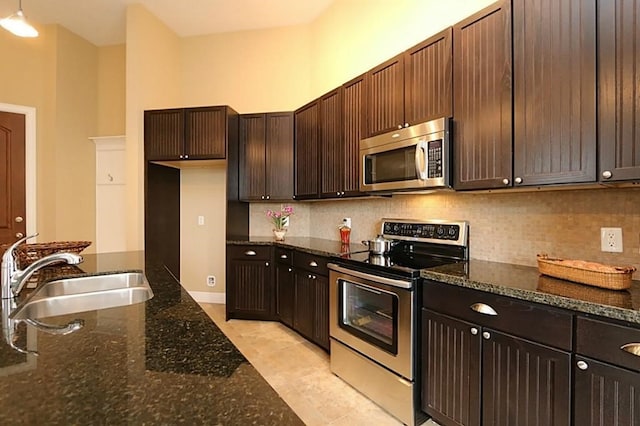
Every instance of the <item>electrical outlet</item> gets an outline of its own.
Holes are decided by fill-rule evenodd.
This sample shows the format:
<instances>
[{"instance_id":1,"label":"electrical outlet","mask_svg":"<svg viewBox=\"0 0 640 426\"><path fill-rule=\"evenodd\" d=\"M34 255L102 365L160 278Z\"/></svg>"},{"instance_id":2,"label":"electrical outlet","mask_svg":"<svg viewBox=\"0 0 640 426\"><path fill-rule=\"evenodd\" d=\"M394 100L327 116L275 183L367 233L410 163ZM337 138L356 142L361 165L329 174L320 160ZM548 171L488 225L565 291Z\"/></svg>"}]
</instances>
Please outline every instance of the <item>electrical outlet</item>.
<instances>
[{"instance_id":1,"label":"electrical outlet","mask_svg":"<svg viewBox=\"0 0 640 426\"><path fill-rule=\"evenodd\" d=\"M212 287L214 287L216 284L216 277L212 275L208 276L207 277L207 286Z\"/></svg>"},{"instance_id":2,"label":"electrical outlet","mask_svg":"<svg viewBox=\"0 0 640 426\"><path fill-rule=\"evenodd\" d=\"M606 252L623 252L622 229L620 228L601 228L601 251Z\"/></svg>"},{"instance_id":3,"label":"electrical outlet","mask_svg":"<svg viewBox=\"0 0 640 426\"><path fill-rule=\"evenodd\" d=\"M199 226L203 226L205 223L205 217L201 215L199 216L198 217L198 224Z\"/></svg>"}]
</instances>

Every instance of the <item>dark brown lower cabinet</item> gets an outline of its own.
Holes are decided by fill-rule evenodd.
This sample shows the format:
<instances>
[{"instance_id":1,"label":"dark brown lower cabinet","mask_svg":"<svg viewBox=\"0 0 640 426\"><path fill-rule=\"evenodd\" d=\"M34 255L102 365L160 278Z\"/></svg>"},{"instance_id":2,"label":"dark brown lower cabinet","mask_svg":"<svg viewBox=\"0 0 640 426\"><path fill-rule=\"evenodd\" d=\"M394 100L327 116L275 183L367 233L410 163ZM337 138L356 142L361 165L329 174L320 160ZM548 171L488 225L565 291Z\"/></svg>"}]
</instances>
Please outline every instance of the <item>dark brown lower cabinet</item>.
<instances>
[{"instance_id":1,"label":"dark brown lower cabinet","mask_svg":"<svg viewBox=\"0 0 640 426\"><path fill-rule=\"evenodd\" d=\"M423 328L422 409L442 425L513 425L517 424L538 425L570 425L571 354L566 352L431 311L423 308L422 313Z\"/></svg>"},{"instance_id":2,"label":"dark brown lower cabinet","mask_svg":"<svg viewBox=\"0 0 640 426\"><path fill-rule=\"evenodd\" d=\"M328 277L320 275L316 275L303 270L295 270L295 304L294 311L293 328L305 337L328 351L329 349L329 312Z\"/></svg>"},{"instance_id":3,"label":"dark brown lower cabinet","mask_svg":"<svg viewBox=\"0 0 640 426\"><path fill-rule=\"evenodd\" d=\"M290 327L293 327L295 295L295 283L293 269L290 265L276 263L276 313L281 322Z\"/></svg>"},{"instance_id":4,"label":"dark brown lower cabinet","mask_svg":"<svg viewBox=\"0 0 640 426\"><path fill-rule=\"evenodd\" d=\"M271 246L227 246L226 300L226 313L227 319L235 318L240 319L261 319L270 320L275 319L275 300L273 288L271 252Z\"/></svg>"},{"instance_id":5,"label":"dark brown lower cabinet","mask_svg":"<svg viewBox=\"0 0 640 426\"><path fill-rule=\"evenodd\" d=\"M640 421L640 373L630 371L610 364L597 361L585 357L575 356L576 364L574 368L575 380L574 411L574 424L582 426L602 426L606 425L627 426L637 425Z\"/></svg>"}]
</instances>

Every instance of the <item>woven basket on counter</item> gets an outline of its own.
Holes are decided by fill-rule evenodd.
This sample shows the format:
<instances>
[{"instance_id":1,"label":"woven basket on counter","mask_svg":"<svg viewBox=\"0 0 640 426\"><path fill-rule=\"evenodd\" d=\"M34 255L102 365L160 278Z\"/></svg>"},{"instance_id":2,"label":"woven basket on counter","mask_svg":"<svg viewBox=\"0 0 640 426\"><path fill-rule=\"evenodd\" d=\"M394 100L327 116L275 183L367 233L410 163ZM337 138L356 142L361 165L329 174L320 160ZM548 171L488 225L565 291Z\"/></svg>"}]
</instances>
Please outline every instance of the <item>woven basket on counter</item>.
<instances>
[{"instance_id":1,"label":"woven basket on counter","mask_svg":"<svg viewBox=\"0 0 640 426\"><path fill-rule=\"evenodd\" d=\"M633 309L633 301L631 293L625 290L613 290L590 286L551 277L544 275L539 276L537 290L542 292L588 302L618 307L620 308Z\"/></svg>"},{"instance_id":2,"label":"woven basket on counter","mask_svg":"<svg viewBox=\"0 0 640 426\"><path fill-rule=\"evenodd\" d=\"M546 275L579 283L614 290L624 290L631 287L632 276L637 268L631 266L621 267L606 265L594 262L590 262L579 260L568 260L550 257L545 254L538 254L537 257L539 273Z\"/></svg>"},{"instance_id":3,"label":"woven basket on counter","mask_svg":"<svg viewBox=\"0 0 640 426\"><path fill-rule=\"evenodd\" d=\"M48 255L60 252L65 252L78 254L92 243L89 241L62 241L58 242L37 243L27 244L22 244L17 247L14 252L18 261L19 267L23 269L37 260ZM4 252L10 245L3 245L0 249Z\"/></svg>"}]
</instances>

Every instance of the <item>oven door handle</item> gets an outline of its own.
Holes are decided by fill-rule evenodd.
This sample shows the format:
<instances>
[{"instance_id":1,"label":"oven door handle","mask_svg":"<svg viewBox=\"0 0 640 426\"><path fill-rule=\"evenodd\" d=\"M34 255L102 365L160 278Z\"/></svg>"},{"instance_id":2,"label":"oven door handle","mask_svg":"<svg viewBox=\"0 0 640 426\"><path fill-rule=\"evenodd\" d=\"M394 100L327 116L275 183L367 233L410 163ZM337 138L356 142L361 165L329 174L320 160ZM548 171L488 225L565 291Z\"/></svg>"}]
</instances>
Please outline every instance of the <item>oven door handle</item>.
<instances>
[{"instance_id":1,"label":"oven door handle","mask_svg":"<svg viewBox=\"0 0 640 426\"><path fill-rule=\"evenodd\" d=\"M395 287L410 289L413 287L412 281L398 280L379 276L361 272L345 268L332 263L328 264L329 269L345 274L364 279L372 281L376 283L386 284Z\"/></svg>"}]
</instances>

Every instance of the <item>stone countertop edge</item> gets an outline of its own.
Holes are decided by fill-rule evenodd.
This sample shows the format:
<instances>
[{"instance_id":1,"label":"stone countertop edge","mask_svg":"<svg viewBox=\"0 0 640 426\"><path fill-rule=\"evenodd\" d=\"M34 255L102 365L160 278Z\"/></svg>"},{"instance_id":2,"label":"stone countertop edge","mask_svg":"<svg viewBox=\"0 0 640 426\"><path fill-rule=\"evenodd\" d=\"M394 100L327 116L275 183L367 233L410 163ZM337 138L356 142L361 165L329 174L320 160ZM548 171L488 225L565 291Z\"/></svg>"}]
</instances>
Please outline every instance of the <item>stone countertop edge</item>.
<instances>
[{"instance_id":1,"label":"stone countertop edge","mask_svg":"<svg viewBox=\"0 0 640 426\"><path fill-rule=\"evenodd\" d=\"M345 246L340 241L306 237L288 237L283 241L276 241L271 237L251 237L247 240L226 240L227 245L265 245L289 249L293 249L320 256L333 257L338 257L347 253L354 253L368 251L368 248L362 244L352 243Z\"/></svg>"},{"instance_id":2,"label":"stone countertop edge","mask_svg":"<svg viewBox=\"0 0 640 426\"><path fill-rule=\"evenodd\" d=\"M631 289L621 295L627 296L635 302L631 307L623 307L610 305L587 300L582 300L567 296L553 294L530 288L524 285L518 286L511 286L507 284L486 279L474 279L474 277L462 276L443 271L424 269L421 274L423 278L451 285L468 288L546 305L570 310L580 313L594 315L640 325L640 310L637 301L640 297L640 282L634 281ZM517 268L521 270L529 270L523 281L531 280L531 275L541 278L537 268L518 265L505 264L496 262L481 262L488 265L492 265L496 268ZM574 286L578 289L584 289L584 285L563 281L561 282L567 285ZM514 283L522 279L515 275L513 279ZM602 290L606 292L615 292L612 290ZM550 279L558 282L562 280ZM596 291L601 290L594 287ZM474 263L473 259L470 263Z\"/></svg>"}]
</instances>

